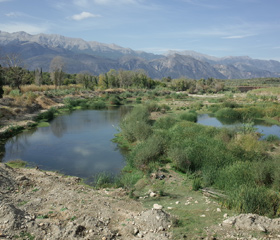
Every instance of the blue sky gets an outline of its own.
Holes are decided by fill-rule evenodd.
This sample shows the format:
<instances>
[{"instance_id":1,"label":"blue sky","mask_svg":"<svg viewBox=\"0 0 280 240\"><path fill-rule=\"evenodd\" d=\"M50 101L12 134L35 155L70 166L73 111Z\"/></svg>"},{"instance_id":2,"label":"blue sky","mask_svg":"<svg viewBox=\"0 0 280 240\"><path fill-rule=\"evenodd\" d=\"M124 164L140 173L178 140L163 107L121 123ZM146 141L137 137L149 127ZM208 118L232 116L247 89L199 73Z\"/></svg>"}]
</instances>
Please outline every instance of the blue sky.
<instances>
[{"instance_id":1,"label":"blue sky","mask_svg":"<svg viewBox=\"0 0 280 240\"><path fill-rule=\"evenodd\" d=\"M280 61L280 0L0 0L0 30L8 32L24 31L33 34L42 33L59 34L64 36L81 38L88 41L96 41L104 43L114 43L123 47L128 47L133 49L156 53L162 53L168 50L191 50L218 57L229 56L247 56L260 59L272 59Z\"/></svg>"}]
</instances>

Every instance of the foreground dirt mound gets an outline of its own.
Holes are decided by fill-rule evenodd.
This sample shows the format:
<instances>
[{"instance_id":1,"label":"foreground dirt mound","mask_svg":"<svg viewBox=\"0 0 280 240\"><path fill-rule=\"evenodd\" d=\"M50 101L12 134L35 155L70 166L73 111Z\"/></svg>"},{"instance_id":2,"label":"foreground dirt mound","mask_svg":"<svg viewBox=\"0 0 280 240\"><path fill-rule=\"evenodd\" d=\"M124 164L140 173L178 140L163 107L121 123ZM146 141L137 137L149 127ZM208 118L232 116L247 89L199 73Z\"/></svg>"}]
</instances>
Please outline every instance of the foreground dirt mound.
<instances>
[{"instance_id":1,"label":"foreground dirt mound","mask_svg":"<svg viewBox=\"0 0 280 240\"><path fill-rule=\"evenodd\" d=\"M67 177L51 172L45 172L34 169L12 169L4 164L0 164L0 239L107 239L138 239L140 238L150 240L170 239L172 238L168 230L171 225L170 216L161 210L144 210L141 204L133 200L129 199L123 189L95 190L79 184L80 179L75 177Z\"/></svg>"},{"instance_id":2,"label":"foreground dirt mound","mask_svg":"<svg viewBox=\"0 0 280 240\"><path fill-rule=\"evenodd\" d=\"M280 218L275 219L271 219L267 217L256 215L258 214L241 214L241 215L234 217L232 217L224 221L223 224L224 226L235 227L236 229L243 230L253 230L262 232L266 233L270 233L279 234L279 239L280 237Z\"/></svg>"}]
</instances>

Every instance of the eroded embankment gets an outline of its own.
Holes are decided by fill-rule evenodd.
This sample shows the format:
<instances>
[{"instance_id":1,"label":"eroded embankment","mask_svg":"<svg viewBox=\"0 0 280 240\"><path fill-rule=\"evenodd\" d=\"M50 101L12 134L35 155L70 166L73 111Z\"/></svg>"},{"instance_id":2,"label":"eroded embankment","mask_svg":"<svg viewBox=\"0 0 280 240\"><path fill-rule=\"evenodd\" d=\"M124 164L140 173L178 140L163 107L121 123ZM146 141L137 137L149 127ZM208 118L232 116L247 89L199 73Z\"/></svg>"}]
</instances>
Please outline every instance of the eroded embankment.
<instances>
[{"instance_id":1,"label":"eroded embankment","mask_svg":"<svg viewBox=\"0 0 280 240\"><path fill-rule=\"evenodd\" d=\"M123 189L97 190L79 184L80 178L62 176L52 172L46 172L34 169L13 169L3 164L0 164L0 189L1 193L0 202L0 238L9 239L15 239L17 236L25 239L135 239L141 237L145 239L167 239L171 238L170 234L168 230L171 226L170 216L161 210L144 210L141 204L133 200L129 199Z\"/></svg>"}]
</instances>

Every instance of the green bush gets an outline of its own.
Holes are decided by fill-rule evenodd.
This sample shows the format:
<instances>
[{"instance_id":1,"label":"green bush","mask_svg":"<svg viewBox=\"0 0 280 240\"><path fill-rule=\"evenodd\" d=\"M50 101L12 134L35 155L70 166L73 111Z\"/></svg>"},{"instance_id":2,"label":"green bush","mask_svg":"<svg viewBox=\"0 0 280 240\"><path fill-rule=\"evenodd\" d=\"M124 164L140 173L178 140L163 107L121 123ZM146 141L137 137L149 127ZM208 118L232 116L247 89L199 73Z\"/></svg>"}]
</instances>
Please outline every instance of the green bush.
<instances>
[{"instance_id":1,"label":"green bush","mask_svg":"<svg viewBox=\"0 0 280 240\"><path fill-rule=\"evenodd\" d=\"M139 169L146 169L151 162L155 162L161 160L159 159L165 151L166 149L167 140L163 135L159 134L154 134L156 135L153 135L144 142L142 142L135 147L132 151L129 157L135 166Z\"/></svg>"},{"instance_id":2,"label":"green bush","mask_svg":"<svg viewBox=\"0 0 280 240\"><path fill-rule=\"evenodd\" d=\"M219 171L219 174L216 179L215 186L219 188L220 189L230 191L237 188L241 185L245 184L245 182L247 186L253 186L255 185L253 172L251 170L252 166L252 162L241 162L237 161L239 162L235 162L231 165L226 166Z\"/></svg>"},{"instance_id":3,"label":"green bush","mask_svg":"<svg viewBox=\"0 0 280 240\"><path fill-rule=\"evenodd\" d=\"M114 184L115 180L113 176L107 173L103 172L102 172L98 174L94 177L94 186L97 188L103 188L112 186Z\"/></svg>"},{"instance_id":4,"label":"green bush","mask_svg":"<svg viewBox=\"0 0 280 240\"><path fill-rule=\"evenodd\" d=\"M153 127L156 129L161 129L165 130L170 128L175 125L175 124L177 121L175 118L168 116L167 117L163 117L158 119L157 120L154 125Z\"/></svg>"},{"instance_id":5,"label":"green bush","mask_svg":"<svg viewBox=\"0 0 280 240\"><path fill-rule=\"evenodd\" d=\"M40 114L35 118L37 122L38 121L50 121L54 118L56 111L56 109L54 108L50 108L50 109Z\"/></svg>"},{"instance_id":6,"label":"green bush","mask_svg":"<svg viewBox=\"0 0 280 240\"><path fill-rule=\"evenodd\" d=\"M173 164L176 169L182 172L188 172L190 167L191 161L190 161L186 152L183 147L178 147L174 148L171 148L168 153L168 156L171 160Z\"/></svg>"},{"instance_id":7,"label":"green bush","mask_svg":"<svg viewBox=\"0 0 280 240\"><path fill-rule=\"evenodd\" d=\"M128 189L129 189L133 188L136 183L143 177L143 173L140 171L133 168L129 166L125 166L121 174L117 179L116 183L117 187L122 187Z\"/></svg>"},{"instance_id":8,"label":"green bush","mask_svg":"<svg viewBox=\"0 0 280 240\"><path fill-rule=\"evenodd\" d=\"M141 97L137 97L136 99L136 103L139 104L141 103L142 98Z\"/></svg>"},{"instance_id":9,"label":"green bush","mask_svg":"<svg viewBox=\"0 0 280 240\"><path fill-rule=\"evenodd\" d=\"M151 112L157 112L161 110L161 109L160 105L154 102L149 102L144 106L146 106L148 111Z\"/></svg>"},{"instance_id":10,"label":"green bush","mask_svg":"<svg viewBox=\"0 0 280 240\"><path fill-rule=\"evenodd\" d=\"M265 116L264 109L265 108L261 107L249 106L251 107L241 108L240 108L235 111L238 111L242 119L247 120L247 119L251 120L252 119L261 118Z\"/></svg>"},{"instance_id":11,"label":"green bush","mask_svg":"<svg viewBox=\"0 0 280 240\"><path fill-rule=\"evenodd\" d=\"M215 117L220 118L226 118L230 119L239 120L241 119L241 114L239 112L232 108L221 108L223 109L219 109L215 114Z\"/></svg>"},{"instance_id":12,"label":"green bush","mask_svg":"<svg viewBox=\"0 0 280 240\"><path fill-rule=\"evenodd\" d=\"M197 191L202 188L202 185L201 178L195 178L192 183L192 190Z\"/></svg>"},{"instance_id":13,"label":"green bush","mask_svg":"<svg viewBox=\"0 0 280 240\"><path fill-rule=\"evenodd\" d=\"M188 112L184 113L181 113L179 116L180 119L183 120L189 121L192 122L197 122L197 113L195 112Z\"/></svg>"},{"instance_id":14,"label":"green bush","mask_svg":"<svg viewBox=\"0 0 280 240\"><path fill-rule=\"evenodd\" d=\"M94 109L99 110L97 109L102 109L106 108L106 103L100 99L100 100L95 101L91 101L88 105L89 110L90 109Z\"/></svg>"},{"instance_id":15,"label":"green bush","mask_svg":"<svg viewBox=\"0 0 280 240\"><path fill-rule=\"evenodd\" d=\"M152 133L152 128L150 124L149 115L150 115L148 110L147 107L139 106L133 108L133 110L124 117L120 124L120 127L122 131L122 134L126 140L127 139L129 142L133 142L139 140L144 140L148 138Z\"/></svg>"},{"instance_id":16,"label":"green bush","mask_svg":"<svg viewBox=\"0 0 280 240\"><path fill-rule=\"evenodd\" d=\"M22 95L18 89L16 90L11 90L9 94L9 96L14 97L20 97Z\"/></svg>"},{"instance_id":17,"label":"green bush","mask_svg":"<svg viewBox=\"0 0 280 240\"><path fill-rule=\"evenodd\" d=\"M263 139L266 141L270 142L279 141L280 139L277 135L275 135L271 134L267 136Z\"/></svg>"},{"instance_id":18,"label":"green bush","mask_svg":"<svg viewBox=\"0 0 280 240\"><path fill-rule=\"evenodd\" d=\"M110 104L113 105L121 105L121 101L120 97L115 95L116 96L111 96L109 99Z\"/></svg>"},{"instance_id":19,"label":"green bush","mask_svg":"<svg viewBox=\"0 0 280 240\"><path fill-rule=\"evenodd\" d=\"M230 197L225 201L228 206L237 210L242 213L251 213L255 214L264 215L275 216L279 207L279 197L274 193L264 187L254 186L241 185L241 186L235 189L228 193Z\"/></svg>"}]
</instances>

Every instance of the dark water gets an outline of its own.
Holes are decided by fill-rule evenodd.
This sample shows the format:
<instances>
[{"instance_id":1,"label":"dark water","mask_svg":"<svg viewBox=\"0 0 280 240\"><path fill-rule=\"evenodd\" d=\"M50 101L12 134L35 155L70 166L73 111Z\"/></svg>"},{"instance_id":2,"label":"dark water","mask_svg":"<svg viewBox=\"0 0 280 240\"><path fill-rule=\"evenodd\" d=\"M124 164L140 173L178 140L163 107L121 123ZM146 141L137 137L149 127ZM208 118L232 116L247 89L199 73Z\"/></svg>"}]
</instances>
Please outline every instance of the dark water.
<instances>
[{"instance_id":1,"label":"dark water","mask_svg":"<svg viewBox=\"0 0 280 240\"><path fill-rule=\"evenodd\" d=\"M32 131L24 132L14 137L7 142L5 146L5 154L2 160L3 162L16 159L20 159L27 162L32 166L38 166L42 169L47 170L56 170L64 174L78 176L84 178L90 178L94 175L101 172L105 172L113 174L118 174L125 164L123 156L115 143L111 141L117 132L117 128L120 120L128 111L128 107L120 107L122 108L107 110L87 110L75 111L68 115L59 116L52 121L49 127L38 128Z\"/></svg>"},{"instance_id":2,"label":"dark water","mask_svg":"<svg viewBox=\"0 0 280 240\"><path fill-rule=\"evenodd\" d=\"M207 114L200 114L202 115L198 115L198 119L197 123L199 123L203 125L219 127L223 127L240 128L245 125L242 124L244 123L238 122L234 122L224 119L218 119L214 117L212 117ZM256 122L256 124L252 127L256 128L256 132L258 132L262 134L261 140L262 139L269 135L275 135L279 137L280 139L280 126L274 125L268 125L267 123L263 122Z\"/></svg>"}]
</instances>

